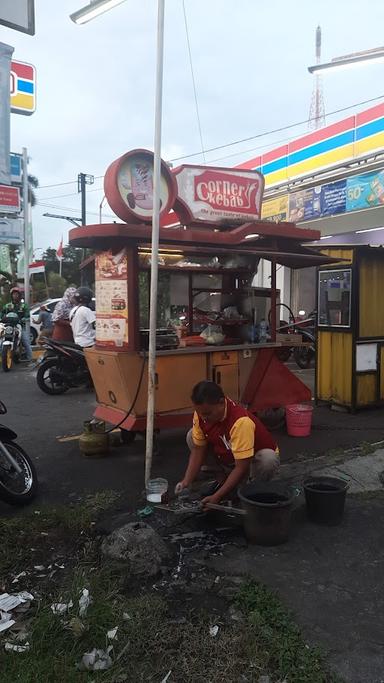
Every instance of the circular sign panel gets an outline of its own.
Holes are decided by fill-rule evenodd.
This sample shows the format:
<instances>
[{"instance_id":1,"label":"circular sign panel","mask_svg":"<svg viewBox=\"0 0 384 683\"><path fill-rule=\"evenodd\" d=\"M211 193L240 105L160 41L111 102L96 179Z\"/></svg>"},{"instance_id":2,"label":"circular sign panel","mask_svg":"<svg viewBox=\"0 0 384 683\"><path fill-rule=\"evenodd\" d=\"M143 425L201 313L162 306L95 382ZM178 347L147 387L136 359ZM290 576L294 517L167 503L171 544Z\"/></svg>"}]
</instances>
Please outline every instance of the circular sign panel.
<instances>
[{"instance_id":1,"label":"circular sign panel","mask_svg":"<svg viewBox=\"0 0 384 683\"><path fill-rule=\"evenodd\" d=\"M104 180L104 187L105 195L110 206L117 216L127 222L151 222L153 213L153 180L154 156L152 152L144 149L137 149L127 153L112 163L107 170ZM165 162L161 161L160 199L161 215L167 214L173 206L176 197L177 189L174 177Z\"/></svg>"}]
</instances>

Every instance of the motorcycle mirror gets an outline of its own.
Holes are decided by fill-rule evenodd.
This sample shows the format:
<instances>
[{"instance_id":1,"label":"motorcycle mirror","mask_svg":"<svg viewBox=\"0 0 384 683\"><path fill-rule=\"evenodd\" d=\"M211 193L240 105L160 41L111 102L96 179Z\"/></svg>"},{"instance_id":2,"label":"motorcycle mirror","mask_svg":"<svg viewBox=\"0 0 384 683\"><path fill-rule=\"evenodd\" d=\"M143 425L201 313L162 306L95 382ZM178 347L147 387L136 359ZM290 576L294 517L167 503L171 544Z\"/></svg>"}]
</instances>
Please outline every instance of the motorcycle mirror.
<instances>
[{"instance_id":1,"label":"motorcycle mirror","mask_svg":"<svg viewBox=\"0 0 384 683\"><path fill-rule=\"evenodd\" d=\"M7 413L7 409L4 403L0 400L0 415L1 413L3 415Z\"/></svg>"}]
</instances>

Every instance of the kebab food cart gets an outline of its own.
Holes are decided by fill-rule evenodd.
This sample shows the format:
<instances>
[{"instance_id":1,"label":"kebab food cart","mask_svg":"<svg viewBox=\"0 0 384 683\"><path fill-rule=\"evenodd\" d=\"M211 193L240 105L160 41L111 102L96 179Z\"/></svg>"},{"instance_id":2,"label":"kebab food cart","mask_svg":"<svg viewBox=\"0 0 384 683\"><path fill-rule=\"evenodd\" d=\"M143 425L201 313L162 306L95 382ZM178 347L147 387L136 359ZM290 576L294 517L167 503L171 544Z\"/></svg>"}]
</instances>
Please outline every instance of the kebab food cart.
<instances>
[{"instance_id":1,"label":"kebab food cart","mask_svg":"<svg viewBox=\"0 0 384 683\"><path fill-rule=\"evenodd\" d=\"M279 361L275 351L284 343L276 339L276 305L278 301L276 270L278 265L296 268L332 263L332 259L302 244L318 239L319 232L298 228L292 223L261 222L259 218L264 178L257 172L187 166L172 171L162 163L162 223L159 239L159 293L156 371L155 429L189 426L192 408L190 396L193 385L204 378L216 381L226 394L255 413L311 399L310 390ZM146 430L149 270L151 259L151 152L136 149L112 163L105 176L105 191L110 207L126 222L83 226L70 230L70 245L95 250L96 346L85 353L97 394L96 417L134 433ZM258 288L252 285L261 258L271 261L271 289ZM267 333L268 311L271 315L271 330Z\"/></svg>"}]
</instances>

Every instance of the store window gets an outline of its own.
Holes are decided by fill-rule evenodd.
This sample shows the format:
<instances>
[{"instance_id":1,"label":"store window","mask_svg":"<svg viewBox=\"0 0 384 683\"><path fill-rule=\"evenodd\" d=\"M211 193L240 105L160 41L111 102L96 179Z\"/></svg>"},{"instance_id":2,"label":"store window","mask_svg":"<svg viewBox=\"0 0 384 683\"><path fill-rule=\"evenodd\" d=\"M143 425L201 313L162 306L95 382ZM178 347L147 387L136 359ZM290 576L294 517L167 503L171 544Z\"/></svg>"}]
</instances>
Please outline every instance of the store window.
<instances>
[{"instance_id":1,"label":"store window","mask_svg":"<svg viewBox=\"0 0 384 683\"><path fill-rule=\"evenodd\" d=\"M351 293L352 269L338 269L336 270L323 270L319 272L318 306L318 325L324 327L350 327L351 323Z\"/></svg>"}]
</instances>

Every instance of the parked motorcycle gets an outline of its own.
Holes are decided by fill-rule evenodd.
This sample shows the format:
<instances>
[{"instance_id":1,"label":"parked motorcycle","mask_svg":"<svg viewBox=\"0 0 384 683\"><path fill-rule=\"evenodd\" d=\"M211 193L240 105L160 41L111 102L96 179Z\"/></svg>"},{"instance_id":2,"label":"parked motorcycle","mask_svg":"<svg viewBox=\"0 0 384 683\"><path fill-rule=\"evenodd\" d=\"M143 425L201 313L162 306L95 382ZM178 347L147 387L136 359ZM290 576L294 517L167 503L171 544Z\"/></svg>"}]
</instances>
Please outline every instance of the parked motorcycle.
<instances>
[{"instance_id":1,"label":"parked motorcycle","mask_svg":"<svg viewBox=\"0 0 384 683\"><path fill-rule=\"evenodd\" d=\"M5 426L0 424L0 498L8 503L16 505L23 505L27 504L35 497L38 487L37 474L33 463L28 455L15 441L17 434ZM7 409L4 403L0 400L0 414L3 415L7 413Z\"/></svg>"},{"instance_id":2,"label":"parked motorcycle","mask_svg":"<svg viewBox=\"0 0 384 683\"><path fill-rule=\"evenodd\" d=\"M315 331L316 311L312 311L310 315L304 319L296 319L292 311L288 305L281 303L277 307L287 308L289 315L289 321L280 320L279 326L276 331L286 334L301 334L303 342L306 342L306 346L299 346L285 347L278 351L280 360L286 363L293 354L294 360L301 369L308 369L316 356L316 342Z\"/></svg>"},{"instance_id":3,"label":"parked motorcycle","mask_svg":"<svg viewBox=\"0 0 384 683\"><path fill-rule=\"evenodd\" d=\"M44 392L51 395L57 395L62 394L71 388L85 386L92 387L92 381L86 361L84 352L82 348L72 342L63 342L45 338L43 344L47 351L42 360L40 361L36 377L39 388Z\"/></svg>"},{"instance_id":4,"label":"parked motorcycle","mask_svg":"<svg viewBox=\"0 0 384 683\"><path fill-rule=\"evenodd\" d=\"M6 372L12 370L13 362L18 363L20 360L22 348L21 343L21 335L22 329L18 315L14 312L9 312L4 316L0 326L1 363L3 371Z\"/></svg>"}]
</instances>

